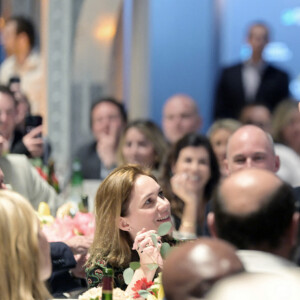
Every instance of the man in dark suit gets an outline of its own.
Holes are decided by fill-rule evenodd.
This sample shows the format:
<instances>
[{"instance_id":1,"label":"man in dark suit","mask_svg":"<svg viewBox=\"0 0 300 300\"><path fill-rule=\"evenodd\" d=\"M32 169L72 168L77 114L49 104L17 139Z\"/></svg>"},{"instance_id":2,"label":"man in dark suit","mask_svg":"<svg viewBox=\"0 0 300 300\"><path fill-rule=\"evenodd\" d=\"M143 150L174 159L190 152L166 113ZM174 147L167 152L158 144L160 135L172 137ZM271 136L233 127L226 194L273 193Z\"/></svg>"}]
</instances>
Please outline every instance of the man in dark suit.
<instances>
[{"instance_id":1,"label":"man in dark suit","mask_svg":"<svg viewBox=\"0 0 300 300\"><path fill-rule=\"evenodd\" d=\"M214 115L216 119L225 117L238 118L240 111L245 104L253 102L263 103L272 111L281 100L289 95L288 87L289 81L287 73L265 62L262 57L263 51L269 40L269 31L265 24L261 23L255 23L249 28L248 38L248 42L252 49L252 54L250 60L223 69L217 88Z\"/></svg>"},{"instance_id":2,"label":"man in dark suit","mask_svg":"<svg viewBox=\"0 0 300 300\"><path fill-rule=\"evenodd\" d=\"M125 126L127 121L127 115L123 104L119 102L115 99L110 97L103 98L95 102L92 106L90 116L91 129L94 137L94 140L81 146L78 150L76 156L80 160L82 174L84 179L98 179L103 180L116 166L116 157L117 149L121 132Z\"/></svg>"}]
</instances>

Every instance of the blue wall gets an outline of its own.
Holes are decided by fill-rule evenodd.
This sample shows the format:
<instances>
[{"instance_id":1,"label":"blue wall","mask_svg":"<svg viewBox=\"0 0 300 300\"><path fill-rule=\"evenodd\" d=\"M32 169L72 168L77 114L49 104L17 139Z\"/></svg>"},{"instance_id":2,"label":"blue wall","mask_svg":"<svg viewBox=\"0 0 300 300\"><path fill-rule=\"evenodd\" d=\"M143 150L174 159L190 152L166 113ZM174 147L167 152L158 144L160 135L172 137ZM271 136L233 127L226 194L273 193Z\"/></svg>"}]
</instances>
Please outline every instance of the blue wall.
<instances>
[{"instance_id":1,"label":"blue wall","mask_svg":"<svg viewBox=\"0 0 300 300\"><path fill-rule=\"evenodd\" d=\"M207 129L211 121L211 111L215 69L214 32L213 1L209 0L150 0L150 30L149 34L150 44L150 104L151 110L150 115L157 123L161 124L162 108L166 99L175 93L187 93L197 101L204 120L204 124L203 133Z\"/></svg>"},{"instance_id":2,"label":"blue wall","mask_svg":"<svg viewBox=\"0 0 300 300\"><path fill-rule=\"evenodd\" d=\"M290 73L292 81L291 90L294 96L300 98L300 45L299 41L300 11L300 5L299 0L276 1L272 0L166 0L149 0L149 56L150 73L149 92L150 90L149 116L160 125L161 123L163 104L167 98L176 93L186 93L196 99L204 120L204 126L202 132L206 132L212 121L211 114L215 85L221 67L246 58L247 48L245 35L249 24L256 20L264 21L271 25L272 33L272 42L266 52L266 59L271 61ZM132 0L128 0L124 2L128 7L132 6Z\"/></svg>"}]
</instances>

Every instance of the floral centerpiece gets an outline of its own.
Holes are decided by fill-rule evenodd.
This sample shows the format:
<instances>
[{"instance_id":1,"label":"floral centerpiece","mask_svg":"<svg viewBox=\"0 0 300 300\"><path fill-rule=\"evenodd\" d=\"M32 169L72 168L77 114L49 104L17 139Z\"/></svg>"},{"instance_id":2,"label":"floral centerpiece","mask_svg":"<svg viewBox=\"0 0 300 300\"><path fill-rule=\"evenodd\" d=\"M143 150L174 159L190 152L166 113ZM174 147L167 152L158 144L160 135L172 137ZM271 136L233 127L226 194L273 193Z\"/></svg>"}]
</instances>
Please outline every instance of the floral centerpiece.
<instances>
[{"instance_id":1,"label":"floral centerpiece","mask_svg":"<svg viewBox=\"0 0 300 300\"><path fill-rule=\"evenodd\" d=\"M54 219L53 223L49 224L45 224L43 227L43 231L50 242L62 241L67 240L77 235L93 236L95 227L95 221L93 213L85 213L77 212L74 217L69 216L65 216L62 218L58 218Z\"/></svg>"},{"instance_id":2,"label":"floral centerpiece","mask_svg":"<svg viewBox=\"0 0 300 300\"><path fill-rule=\"evenodd\" d=\"M100 287L98 288L92 288L87 291L80 296L79 297L78 299L81 300L101 300L102 298L102 288ZM132 297L131 297L124 291L119 288L115 288L113 291L113 299L116 300L132 300Z\"/></svg>"},{"instance_id":3,"label":"floral centerpiece","mask_svg":"<svg viewBox=\"0 0 300 300\"><path fill-rule=\"evenodd\" d=\"M58 214L56 218L51 216L49 207L47 203L41 202L39 206L38 213L40 220L43 225L42 229L46 236L48 241L51 242L64 241L69 239L77 235L92 236L94 235L95 225L95 219L93 214L88 212L86 213L81 212L77 212L74 217L73 217L68 214Z\"/></svg>"}]
</instances>

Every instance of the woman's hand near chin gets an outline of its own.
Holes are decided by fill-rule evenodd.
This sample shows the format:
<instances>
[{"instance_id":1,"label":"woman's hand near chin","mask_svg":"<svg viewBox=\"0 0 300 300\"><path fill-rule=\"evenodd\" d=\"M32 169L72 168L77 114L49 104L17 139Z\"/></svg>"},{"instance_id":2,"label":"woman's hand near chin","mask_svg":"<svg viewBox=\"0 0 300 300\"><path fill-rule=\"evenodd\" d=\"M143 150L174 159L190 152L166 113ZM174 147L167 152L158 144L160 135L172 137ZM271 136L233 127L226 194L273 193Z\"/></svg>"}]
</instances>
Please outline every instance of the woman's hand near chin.
<instances>
[{"instance_id":1,"label":"woman's hand near chin","mask_svg":"<svg viewBox=\"0 0 300 300\"><path fill-rule=\"evenodd\" d=\"M137 251L139 255L140 261L140 266L135 272L131 281L126 290L130 294L132 294L132 288L138 279L139 280L146 277L147 281L152 281L155 275L157 268L163 266L163 260L160 253L161 245L161 238L157 235L157 246L154 245L150 235L158 233L154 230L150 230L148 231L144 228L137 233L132 249ZM153 269L153 264L157 264L157 267ZM151 263L151 268L149 267Z\"/></svg>"},{"instance_id":2,"label":"woman's hand near chin","mask_svg":"<svg viewBox=\"0 0 300 300\"><path fill-rule=\"evenodd\" d=\"M160 253L161 245L161 237L157 235L157 245L155 246L150 235L158 233L154 230L151 230L147 231L144 227L142 230L137 233L132 249L137 251L139 255L141 267L146 270L146 272L151 269L146 265L153 264L157 264L161 268L163 264L163 260Z\"/></svg>"},{"instance_id":3,"label":"woman's hand near chin","mask_svg":"<svg viewBox=\"0 0 300 300\"><path fill-rule=\"evenodd\" d=\"M188 175L185 173L177 173L172 177L170 181L173 193L179 197L184 203L184 207L181 219L181 224L179 230L179 232L186 234L191 234L195 235L196 233L199 204L201 200L201 195L198 194L197 191L188 189L187 186Z\"/></svg>"},{"instance_id":4,"label":"woman's hand near chin","mask_svg":"<svg viewBox=\"0 0 300 300\"><path fill-rule=\"evenodd\" d=\"M171 177L170 182L172 189L173 193L177 196L187 205L197 205L199 200L199 196L198 193L192 190L188 189L187 185L188 175L185 173L178 173Z\"/></svg>"}]
</instances>

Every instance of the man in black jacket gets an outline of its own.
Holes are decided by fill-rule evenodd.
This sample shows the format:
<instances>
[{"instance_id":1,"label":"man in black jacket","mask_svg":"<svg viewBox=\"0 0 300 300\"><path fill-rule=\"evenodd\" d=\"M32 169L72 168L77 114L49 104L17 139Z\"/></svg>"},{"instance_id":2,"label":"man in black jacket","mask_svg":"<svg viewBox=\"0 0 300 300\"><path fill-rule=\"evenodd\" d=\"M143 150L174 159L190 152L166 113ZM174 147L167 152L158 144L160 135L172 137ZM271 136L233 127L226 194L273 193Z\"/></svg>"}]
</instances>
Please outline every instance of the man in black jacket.
<instances>
[{"instance_id":1,"label":"man in black jacket","mask_svg":"<svg viewBox=\"0 0 300 300\"><path fill-rule=\"evenodd\" d=\"M281 100L289 95L288 85L289 81L287 73L267 63L262 57L263 51L269 40L269 31L266 25L260 22L256 22L250 27L248 35L248 42L252 49L252 54L249 60L223 69L217 88L214 112L214 118L238 118L240 111L245 104L255 102L264 104L272 111Z\"/></svg>"},{"instance_id":2,"label":"man in black jacket","mask_svg":"<svg viewBox=\"0 0 300 300\"><path fill-rule=\"evenodd\" d=\"M85 276L84 265L86 261L86 257L87 253L92 241L92 237L80 236L76 236L64 242L56 242L50 243L51 252L52 270L52 274L48 281L48 287L50 292L53 296L60 297L64 293L82 289L87 287Z\"/></svg>"}]
</instances>

